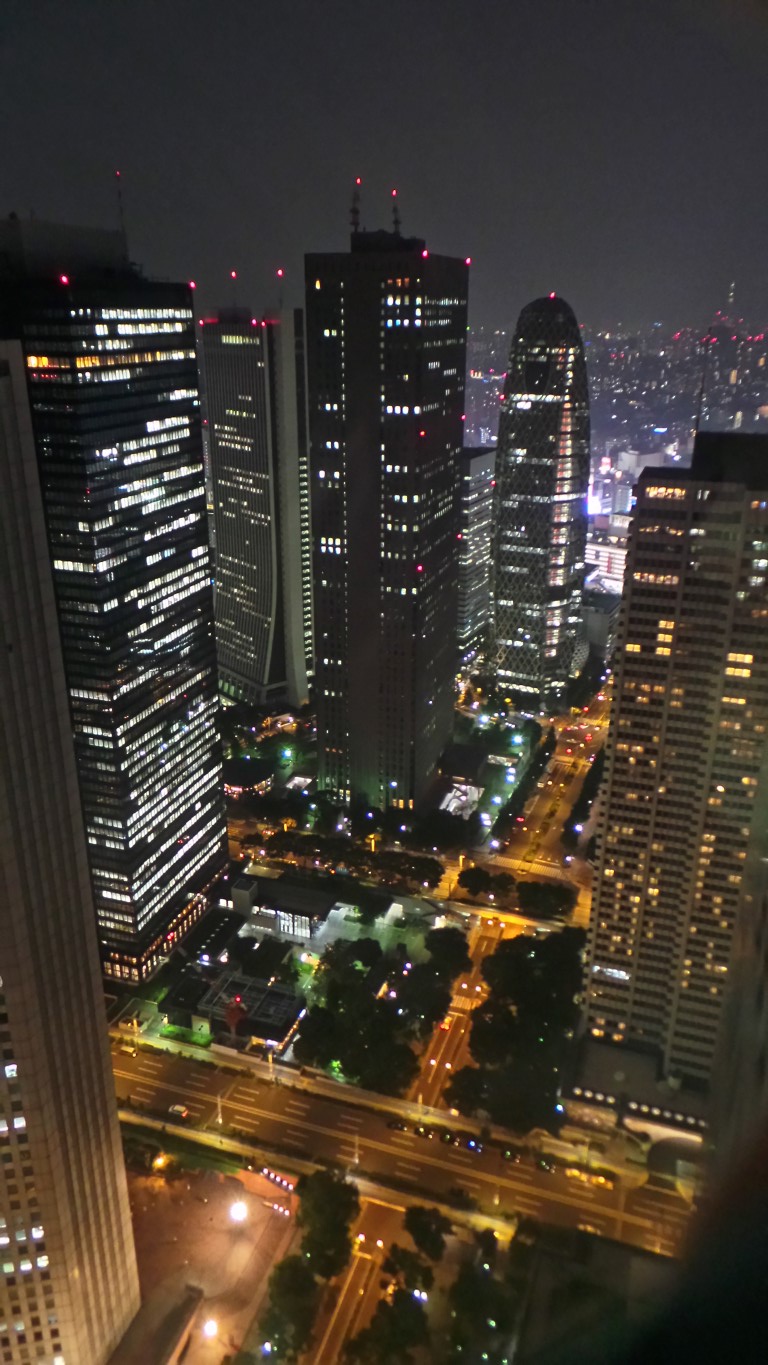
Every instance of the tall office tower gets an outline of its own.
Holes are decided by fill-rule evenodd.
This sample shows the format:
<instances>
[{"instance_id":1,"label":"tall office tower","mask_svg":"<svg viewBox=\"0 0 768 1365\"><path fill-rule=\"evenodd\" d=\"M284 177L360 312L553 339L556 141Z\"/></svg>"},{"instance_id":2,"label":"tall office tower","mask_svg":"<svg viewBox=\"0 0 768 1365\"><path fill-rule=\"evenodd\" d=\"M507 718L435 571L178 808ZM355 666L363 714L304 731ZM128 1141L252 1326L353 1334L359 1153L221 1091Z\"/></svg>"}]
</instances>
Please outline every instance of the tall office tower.
<instances>
[{"instance_id":1,"label":"tall office tower","mask_svg":"<svg viewBox=\"0 0 768 1365\"><path fill-rule=\"evenodd\" d=\"M123 235L11 220L0 223L0 333L24 360L27 414L34 434L53 570L95 904L105 971L133 981L146 976L205 909L208 889L226 866L226 834L216 717L218 698L194 334L189 290L183 285L149 282L126 262Z\"/></svg>"},{"instance_id":2,"label":"tall office tower","mask_svg":"<svg viewBox=\"0 0 768 1365\"><path fill-rule=\"evenodd\" d=\"M339 798L410 808L423 796L452 728L457 626L458 460L462 442L468 263L428 252L422 240L402 237L398 231L352 232L350 252L306 257L307 328L314 554L315 648L321 783Z\"/></svg>"},{"instance_id":3,"label":"tall office tower","mask_svg":"<svg viewBox=\"0 0 768 1365\"><path fill-rule=\"evenodd\" d=\"M93 906L65 680L34 443L26 404L24 365L19 346L0 343L0 894L3 902L0 917L0 1153L0 1359L13 1365L38 1360L50 1365L103 1365L110 1357L139 1306L139 1287L108 1045Z\"/></svg>"},{"instance_id":4,"label":"tall office tower","mask_svg":"<svg viewBox=\"0 0 768 1365\"><path fill-rule=\"evenodd\" d=\"M528 304L521 312L512 344L499 429L496 472L497 486L494 579L495 609L495 646L499 680L518 695L519 700L545 708L560 701L568 680L584 660L581 604L585 566L589 469L589 404L586 367L578 323L569 305L553 294Z\"/></svg>"},{"instance_id":5,"label":"tall office tower","mask_svg":"<svg viewBox=\"0 0 768 1365\"><path fill-rule=\"evenodd\" d=\"M308 675L312 668L312 593L307 420L303 317L300 310L285 312L274 320L260 321L244 310L228 310L202 322L201 331L215 528L215 610L220 684L225 695L253 703L285 702L298 707L308 701Z\"/></svg>"},{"instance_id":6,"label":"tall office tower","mask_svg":"<svg viewBox=\"0 0 768 1365\"><path fill-rule=\"evenodd\" d=\"M483 450L468 448L463 450L460 459L460 530L459 557L458 634L459 656L466 663L487 645L491 618L492 523L494 499L495 448Z\"/></svg>"},{"instance_id":7,"label":"tall office tower","mask_svg":"<svg viewBox=\"0 0 768 1365\"><path fill-rule=\"evenodd\" d=\"M614 701L608 746L588 982L588 1023L592 1036L655 1051L665 1072L699 1084L709 1081L737 934L756 932L768 836L768 440L754 436L702 434L696 440L691 471L645 470L641 475L628 552L624 602L616 653Z\"/></svg>"}]
</instances>

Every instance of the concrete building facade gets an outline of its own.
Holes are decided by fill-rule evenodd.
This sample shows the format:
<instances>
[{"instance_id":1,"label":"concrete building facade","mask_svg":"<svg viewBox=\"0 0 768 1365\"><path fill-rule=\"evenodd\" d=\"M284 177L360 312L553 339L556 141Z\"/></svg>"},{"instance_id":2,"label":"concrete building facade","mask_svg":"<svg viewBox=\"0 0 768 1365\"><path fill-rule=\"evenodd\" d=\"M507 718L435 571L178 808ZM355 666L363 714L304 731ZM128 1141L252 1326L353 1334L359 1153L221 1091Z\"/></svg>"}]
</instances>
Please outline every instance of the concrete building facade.
<instances>
[{"instance_id":1,"label":"concrete building facade","mask_svg":"<svg viewBox=\"0 0 768 1365\"><path fill-rule=\"evenodd\" d=\"M18 346L0 343L0 898L0 1154L0 1360L9 1365L106 1365L139 1307L139 1286L107 1034L94 909L68 699L33 432L28 407L18 399L25 391L24 359Z\"/></svg>"},{"instance_id":2,"label":"concrete building facade","mask_svg":"<svg viewBox=\"0 0 768 1365\"><path fill-rule=\"evenodd\" d=\"M587 991L587 1024L592 1037L656 1053L661 1073L701 1087L708 1085L721 1035L723 1008L740 937L759 937L757 918L765 909L763 864L768 846L768 442L757 436L699 435L690 472L648 469L640 477L628 551L624 598L615 657L615 683L602 804ZM754 1046L765 1067L767 1051L764 1037Z\"/></svg>"}]
</instances>

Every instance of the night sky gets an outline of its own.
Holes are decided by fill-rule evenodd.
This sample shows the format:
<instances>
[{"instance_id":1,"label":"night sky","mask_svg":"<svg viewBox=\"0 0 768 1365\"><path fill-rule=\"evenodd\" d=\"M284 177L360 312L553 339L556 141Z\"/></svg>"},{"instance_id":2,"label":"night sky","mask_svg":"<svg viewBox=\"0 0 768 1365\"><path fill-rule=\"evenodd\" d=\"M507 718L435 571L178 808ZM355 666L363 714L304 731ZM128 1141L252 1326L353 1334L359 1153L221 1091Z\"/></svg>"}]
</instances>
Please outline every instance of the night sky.
<instances>
[{"instance_id":1,"label":"night sky","mask_svg":"<svg viewBox=\"0 0 768 1365\"><path fill-rule=\"evenodd\" d=\"M303 251L346 248L351 180L363 176L363 223L370 228L391 224L390 187L398 186L404 231L425 237L433 250L472 256L471 321L505 326L529 298L555 288L589 325L654 320L699 324L725 303L730 278L736 278L738 308L750 319L768 320L768 175L768 5L759 0L347 0L3 0L0 12L1 211L103 226L117 225L114 170L121 169L131 256L151 274L198 280L201 306L238 301L263 312L277 303L276 268L285 268L284 303L301 302Z\"/></svg>"}]
</instances>

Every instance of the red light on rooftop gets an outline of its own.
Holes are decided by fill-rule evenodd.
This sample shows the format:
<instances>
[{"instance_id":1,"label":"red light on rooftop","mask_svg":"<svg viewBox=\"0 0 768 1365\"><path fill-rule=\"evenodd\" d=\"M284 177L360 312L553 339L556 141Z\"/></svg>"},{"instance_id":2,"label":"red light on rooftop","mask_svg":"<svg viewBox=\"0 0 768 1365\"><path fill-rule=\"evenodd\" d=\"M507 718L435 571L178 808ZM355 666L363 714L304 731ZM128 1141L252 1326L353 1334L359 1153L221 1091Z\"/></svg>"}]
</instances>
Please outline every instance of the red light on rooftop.
<instances>
[{"instance_id":1,"label":"red light on rooftop","mask_svg":"<svg viewBox=\"0 0 768 1365\"><path fill-rule=\"evenodd\" d=\"M237 274L236 270L231 270L230 273L230 277L234 280L238 279L237 278Z\"/></svg>"},{"instance_id":2,"label":"red light on rooftop","mask_svg":"<svg viewBox=\"0 0 768 1365\"><path fill-rule=\"evenodd\" d=\"M391 197L396 198L397 196L397 190L398 189L394 188L391 191Z\"/></svg>"},{"instance_id":3,"label":"red light on rooftop","mask_svg":"<svg viewBox=\"0 0 768 1365\"><path fill-rule=\"evenodd\" d=\"M196 287L196 283L194 280L190 280L189 283L189 287L191 290L195 290L197 286Z\"/></svg>"},{"instance_id":4,"label":"red light on rooftop","mask_svg":"<svg viewBox=\"0 0 768 1365\"><path fill-rule=\"evenodd\" d=\"M420 573L423 572L423 565L419 563L416 567L416 571Z\"/></svg>"},{"instance_id":5,"label":"red light on rooftop","mask_svg":"<svg viewBox=\"0 0 768 1365\"><path fill-rule=\"evenodd\" d=\"M557 296L553 290L552 293L551 291L548 298L553 299Z\"/></svg>"},{"instance_id":6,"label":"red light on rooftop","mask_svg":"<svg viewBox=\"0 0 768 1365\"><path fill-rule=\"evenodd\" d=\"M283 268L278 268L276 272L277 278L278 278L282 279L284 275L284 271Z\"/></svg>"},{"instance_id":7,"label":"red light on rooftop","mask_svg":"<svg viewBox=\"0 0 768 1365\"><path fill-rule=\"evenodd\" d=\"M422 258L428 258L429 254L428 250L423 248L422 253Z\"/></svg>"},{"instance_id":8,"label":"red light on rooftop","mask_svg":"<svg viewBox=\"0 0 768 1365\"><path fill-rule=\"evenodd\" d=\"M70 283L69 276L65 274L61 274L59 278L59 282L63 285L67 285Z\"/></svg>"},{"instance_id":9,"label":"red light on rooftop","mask_svg":"<svg viewBox=\"0 0 768 1365\"><path fill-rule=\"evenodd\" d=\"M457 533L456 539L461 540L463 539L463 537L462 533Z\"/></svg>"},{"instance_id":10,"label":"red light on rooftop","mask_svg":"<svg viewBox=\"0 0 768 1365\"><path fill-rule=\"evenodd\" d=\"M471 256L470 258L469 256L465 258L465 265L470 266L472 262L471 261Z\"/></svg>"},{"instance_id":11,"label":"red light on rooftop","mask_svg":"<svg viewBox=\"0 0 768 1365\"><path fill-rule=\"evenodd\" d=\"M261 323L261 327L264 328L267 326L266 320L262 320Z\"/></svg>"},{"instance_id":12,"label":"red light on rooftop","mask_svg":"<svg viewBox=\"0 0 768 1365\"><path fill-rule=\"evenodd\" d=\"M426 435L426 431L424 430L420 430L419 433L419 437L423 439Z\"/></svg>"},{"instance_id":13,"label":"red light on rooftop","mask_svg":"<svg viewBox=\"0 0 768 1365\"><path fill-rule=\"evenodd\" d=\"M255 317L251 319L251 324L252 326L256 326L258 325L258 321Z\"/></svg>"},{"instance_id":14,"label":"red light on rooftop","mask_svg":"<svg viewBox=\"0 0 768 1365\"><path fill-rule=\"evenodd\" d=\"M358 187L362 184L362 180L360 176L355 177L355 183Z\"/></svg>"}]
</instances>

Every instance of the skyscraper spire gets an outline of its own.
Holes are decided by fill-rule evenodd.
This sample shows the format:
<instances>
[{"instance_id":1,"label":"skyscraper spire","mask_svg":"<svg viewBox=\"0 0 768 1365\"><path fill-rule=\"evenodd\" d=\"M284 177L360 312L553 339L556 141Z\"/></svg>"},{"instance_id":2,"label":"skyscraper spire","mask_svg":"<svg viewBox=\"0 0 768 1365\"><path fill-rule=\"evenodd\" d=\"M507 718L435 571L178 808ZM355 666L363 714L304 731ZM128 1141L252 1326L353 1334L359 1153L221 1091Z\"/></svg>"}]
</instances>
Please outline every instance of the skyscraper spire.
<instances>
[{"instance_id":1,"label":"skyscraper spire","mask_svg":"<svg viewBox=\"0 0 768 1365\"><path fill-rule=\"evenodd\" d=\"M360 197L361 177L356 177L353 189L350 211L350 223L353 233L358 233L360 224Z\"/></svg>"},{"instance_id":2,"label":"skyscraper spire","mask_svg":"<svg viewBox=\"0 0 768 1365\"><path fill-rule=\"evenodd\" d=\"M397 189L393 188L391 192L392 201L393 223L393 229L396 235L400 237L401 231L401 222L397 197Z\"/></svg>"}]
</instances>

